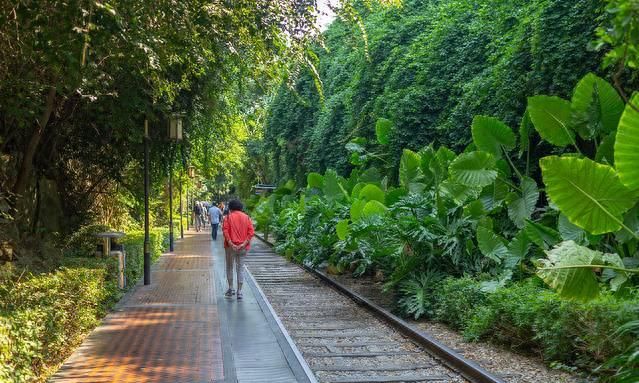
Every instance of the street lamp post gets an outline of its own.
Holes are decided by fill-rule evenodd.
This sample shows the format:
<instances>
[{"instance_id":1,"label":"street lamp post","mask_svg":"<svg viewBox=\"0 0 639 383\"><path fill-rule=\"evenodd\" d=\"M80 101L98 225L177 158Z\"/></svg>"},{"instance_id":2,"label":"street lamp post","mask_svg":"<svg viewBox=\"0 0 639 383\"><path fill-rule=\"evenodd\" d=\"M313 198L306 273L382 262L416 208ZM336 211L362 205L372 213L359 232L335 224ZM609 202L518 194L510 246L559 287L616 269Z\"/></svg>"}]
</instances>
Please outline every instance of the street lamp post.
<instances>
[{"instance_id":1,"label":"street lamp post","mask_svg":"<svg viewBox=\"0 0 639 383\"><path fill-rule=\"evenodd\" d=\"M179 187L179 201L180 207L179 205L180 225L180 238L182 239L184 238L183 217L183 210L182 189L183 185L182 181L182 177L180 180Z\"/></svg>"},{"instance_id":2,"label":"street lamp post","mask_svg":"<svg viewBox=\"0 0 639 383\"><path fill-rule=\"evenodd\" d=\"M151 283L150 274L150 265L151 261L150 252L149 225L149 191L150 187L149 174L149 144L150 138L148 128L148 120L145 119L144 126L144 233L143 267L144 281L144 285L148 285Z\"/></svg>"},{"instance_id":3,"label":"street lamp post","mask_svg":"<svg viewBox=\"0 0 639 383\"><path fill-rule=\"evenodd\" d=\"M187 193L186 191L187 197L187 231L189 228L189 224L194 225L191 221L192 215L192 211L193 197L189 198L189 194L190 190L188 186L188 181L187 184ZM195 176L195 169L192 165L187 168L187 174L189 179L192 180Z\"/></svg>"},{"instance_id":4,"label":"street lamp post","mask_svg":"<svg viewBox=\"0 0 639 383\"><path fill-rule=\"evenodd\" d=\"M169 175L169 208L170 212L169 219L169 251L174 252L173 220L173 195L172 191L173 171L173 142L177 142L182 140L182 119L180 114L173 114L169 119L168 131L171 142L171 153Z\"/></svg>"}]
</instances>

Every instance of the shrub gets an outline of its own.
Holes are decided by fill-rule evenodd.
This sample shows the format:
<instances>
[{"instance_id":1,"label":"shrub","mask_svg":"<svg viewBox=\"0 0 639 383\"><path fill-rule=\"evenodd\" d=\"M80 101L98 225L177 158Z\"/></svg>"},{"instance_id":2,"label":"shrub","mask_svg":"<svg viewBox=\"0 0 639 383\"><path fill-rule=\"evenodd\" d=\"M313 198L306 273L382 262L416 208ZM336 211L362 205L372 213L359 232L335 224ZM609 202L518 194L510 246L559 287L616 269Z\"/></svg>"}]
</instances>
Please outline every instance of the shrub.
<instances>
[{"instance_id":1,"label":"shrub","mask_svg":"<svg viewBox=\"0 0 639 383\"><path fill-rule=\"evenodd\" d=\"M81 341L84 335L98 324L100 319L119 300L123 293L117 286L117 261L115 257L92 258L86 256L93 253L96 241L92 234L105 228L87 227L72 237L66 244L79 246L79 250L68 247L67 254L83 255L79 257L66 256L59 268L47 273L25 275L15 281L9 279L0 285L0 381L22 382L43 381L70 353ZM131 232L122 241L127 252L127 272L128 288L133 287L142 274L144 232ZM168 245L167 229L153 229L150 234L150 247L152 259L156 260ZM90 253L85 252L90 245Z\"/></svg>"},{"instance_id":2,"label":"shrub","mask_svg":"<svg viewBox=\"0 0 639 383\"><path fill-rule=\"evenodd\" d=\"M68 237L63 244L63 249L66 256L77 256L92 257L95 255L97 242L95 235L101 232L108 231L110 227L103 225L94 224L88 225L82 227Z\"/></svg>"},{"instance_id":3,"label":"shrub","mask_svg":"<svg viewBox=\"0 0 639 383\"><path fill-rule=\"evenodd\" d=\"M127 254L126 267L126 275L128 286L131 287L140 279L143 273L144 239L144 231L134 231L127 234L121 241ZM149 234L150 250L152 261L158 260L164 249L168 248L168 229L161 228L151 229Z\"/></svg>"},{"instance_id":4,"label":"shrub","mask_svg":"<svg viewBox=\"0 0 639 383\"><path fill-rule=\"evenodd\" d=\"M467 278L456 279L450 278L443 281L434 292L436 304L435 318L463 331L465 337L472 340L488 339L520 350L537 352L549 361L555 361L590 369L628 349L633 340L631 334L613 337L616 330L625 323L638 318L636 298L622 299L607 293L592 301L585 303L563 299L556 293L542 286L538 279L529 279L504 288L499 288L492 293L482 293L480 282Z\"/></svg>"},{"instance_id":5,"label":"shrub","mask_svg":"<svg viewBox=\"0 0 639 383\"><path fill-rule=\"evenodd\" d=\"M450 325L454 328L459 329L464 328L477 310L477 308L482 306L486 298L485 294L481 290L480 283L470 278L462 278L458 279L452 278L448 278L443 281L435 292L436 296L436 302L435 315L436 319Z\"/></svg>"},{"instance_id":6,"label":"shrub","mask_svg":"<svg viewBox=\"0 0 639 383\"><path fill-rule=\"evenodd\" d=\"M114 279L107 280L107 266L102 267L88 268L63 268L52 273L36 275L0 288L0 295L2 302L0 309L0 325L2 329L0 333L0 358L4 359L0 369L0 377L6 380L18 382L35 380L62 361L81 340L83 335L98 324L99 318L103 316L107 309L115 300L113 295L117 290Z\"/></svg>"}]
</instances>

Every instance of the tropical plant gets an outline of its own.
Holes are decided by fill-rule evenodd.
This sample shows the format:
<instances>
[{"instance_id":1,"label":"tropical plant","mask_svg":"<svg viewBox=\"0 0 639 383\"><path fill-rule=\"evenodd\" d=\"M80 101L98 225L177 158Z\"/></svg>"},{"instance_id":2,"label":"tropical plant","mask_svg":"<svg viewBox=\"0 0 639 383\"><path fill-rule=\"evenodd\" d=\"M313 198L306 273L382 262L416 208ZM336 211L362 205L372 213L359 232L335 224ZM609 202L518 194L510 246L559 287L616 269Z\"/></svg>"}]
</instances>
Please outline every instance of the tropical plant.
<instances>
[{"instance_id":1,"label":"tropical plant","mask_svg":"<svg viewBox=\"0 0 639 383\"><path fill-rule=\"evenodd\" d=\"M639 380L639 320L635 320L620 326L614 335L618 338L626 337L630 337L635 340L624 352L612 358L601 367L603 369L611 369L615 372L610 381L617 383L631 383Z\"/></svg>"},{"instance_id":2,"label":"tropical plant","mask_svg":"<svg viewBox=\"0 0 639 383\"><path fill-rule=\"evenodd\" d=\"M540 163L546 193L553 204L562 214L564 221L592 236L616 233L614 237L603 238L615 249L625 249L626 257L635 255L629 250L637 247L638 234L636 205L639 201L639 185L637 181L639 162L635 144L639 143L638 113L634 106L639 100L639 96L634 96L625 107L621 97L610 84L592 74L588 74L577 84L571 102L555 97L537 96L529 100L529 112L535 128L545 140L560 146L570 145L576 152L541 158ZM639 269L628 268L618 254L603 254L568 240L547 253L549 258L541 261L543 266L538 273L545 281L564 296L579 299L590 299L597 295L599 288L596 272L602 268L613 274L610 278L612 291L618 291L631 274L639 273ZM587 151L586 142L579 144L576 140L577 135L583 140L591 140L595 142L594 150Z\"/></svg>"}]
</instances>

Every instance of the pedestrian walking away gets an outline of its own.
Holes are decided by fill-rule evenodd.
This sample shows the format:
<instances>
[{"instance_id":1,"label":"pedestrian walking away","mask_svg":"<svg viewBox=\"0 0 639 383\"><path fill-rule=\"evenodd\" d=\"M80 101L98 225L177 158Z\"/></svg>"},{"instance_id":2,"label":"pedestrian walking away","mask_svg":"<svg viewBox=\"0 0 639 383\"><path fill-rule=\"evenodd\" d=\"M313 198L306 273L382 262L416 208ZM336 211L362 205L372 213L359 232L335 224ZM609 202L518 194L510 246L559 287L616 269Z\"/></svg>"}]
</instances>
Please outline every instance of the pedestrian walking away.
<instances>
[{"instance_id":1,"label":"pedestrian walking away","mask_svg":"<svg viewBox=\"0 0 639 383\"><path fill-rule=\"evenodd\" d=\"M193 211L195 222L196 231L199 232L202 226L202 207L200 203L201 202L195 202L193 209Z\"/></svg>"},{"instance_id":2,"label":"pedestrian walking away","mask_svg":"<svg viewBox=\"0 0 639 383\"><path fill-rule=\"evenodd\" d=\"M211 227L211 234L212 240L217 240L218 229L222 216L222 212L213 202L208 210L208 214L209 220Z\"/></svg>"},{"instance_id":3,"label":"pedestrian walking away","mask_svg":"<svg viewBox=\"0 0 639 383\"><path fill-rule=\"evenodd\" d=\"M231 200L228 204L229 214L224 218L223 223L224 245L226 257L226 271L228 286L225 296L230 297L235 293L233 289L233 274L234 268L237 276L237 299L242 299L243 269L244 259L250 247L250 242L254 234L254 230L252 222L249 216L242 211L243 206L239 200Z\"/></svg>"}]
</instances>

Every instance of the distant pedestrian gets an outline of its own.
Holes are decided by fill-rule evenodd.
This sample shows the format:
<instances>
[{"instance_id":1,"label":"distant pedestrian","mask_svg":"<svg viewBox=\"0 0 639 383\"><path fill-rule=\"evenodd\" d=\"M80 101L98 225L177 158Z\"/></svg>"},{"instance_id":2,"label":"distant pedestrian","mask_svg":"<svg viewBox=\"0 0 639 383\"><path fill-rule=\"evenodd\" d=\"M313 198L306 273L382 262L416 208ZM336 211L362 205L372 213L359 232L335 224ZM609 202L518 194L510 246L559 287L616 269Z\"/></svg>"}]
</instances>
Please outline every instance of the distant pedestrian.
<instances>
[{"instance_id":1,"label":"distant pedestrian","mask_svg":"<svg viewBox=\"0 0 639 383\"><path fill-rule=\"evenodd\" d=\"M217 237L218 227L222 218L222 212L215 204L211 204L211 205L208 209L208 213L209 221L211 225L211 231L212 239L216 241Z\"/></svg>"},{"instance_id":2,"label":"distant pedestrian","mask_svg":"<svg viewBox=\"0 0 639 383\"><path fill-rule=\"evenodd\" d=\"M228 289L224 296L230 297L234 294L233 285L233 271L234 267L237 275L237 299L242 299L243 270L244 258L250 248L250 242L254 234L254 230L252 222L249 216L242 212L243 206L239 200L232 200L228 202L229 214L224 218L223 223L224 244L226 256L226 269Z\"/></svg>"},{"instance_id":3,"label":"distant pedestrian","mask_svg":"<svg viewBox=\"0 0 639 383\"><path fill-rule=\"evenodd\" d=\"M222 220L223 222L224 218L227 214L226 212L225 214L225 208L226 210L225 204L222 202L220 202L218 206L218 207L222 213Z\"/></svg>"},{"instance_id":4,"label":"distant pedestrian","mask_svg":"<svg viewBox=\"0 0 639 383\"><path fill-rule=\"evenodd\" d=\"M202 228L205 229L206 229L207 216L208 211L206 205L206 203L202 202L200 202L201 212L201 218Z\"/></svg>"},{"instance_id":5,"label":"distant pedestrian","mask_svg":"<svg viewBox=\"0 0 639 383\"><path fill-rule=\"evenodd\" d=\"M199 201L196 201L193 208L193 213L195 222L196 232L200 232L202 225L202 209L201 205Z\"/></svg>"}]
</instances>

